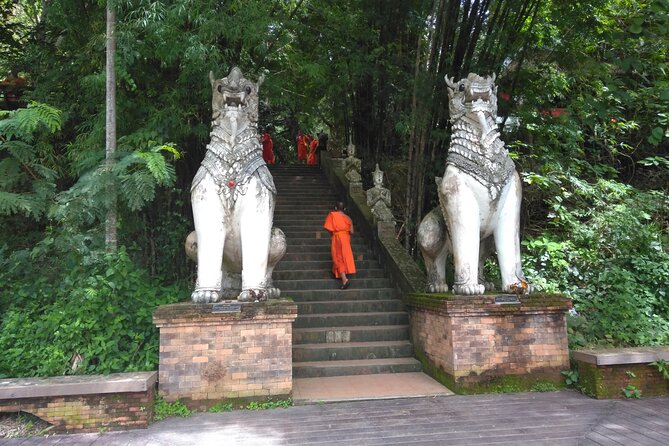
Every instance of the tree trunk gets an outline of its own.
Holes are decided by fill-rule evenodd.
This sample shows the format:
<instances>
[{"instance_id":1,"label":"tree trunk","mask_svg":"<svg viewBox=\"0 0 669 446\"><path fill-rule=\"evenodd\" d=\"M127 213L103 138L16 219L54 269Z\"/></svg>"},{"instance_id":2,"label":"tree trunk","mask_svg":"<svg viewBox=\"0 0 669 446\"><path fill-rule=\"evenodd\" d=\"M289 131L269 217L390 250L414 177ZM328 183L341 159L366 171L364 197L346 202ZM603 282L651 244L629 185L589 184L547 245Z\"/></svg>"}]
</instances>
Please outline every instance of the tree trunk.
<instances>
[{"instance_id":1,"label":"tree trunk","mask_svg":"<svg viewBox=\"0 0 669 446\"><path fill-rule=\"evenodd\" d=\"M107 17L106 30L107 34L106 49L106 142L105 146L106 150L106 164L107 176L111 182L112 169L114 165L114 157L116 149L116 91L115 58L116 41L115 34L115 6L112 0L108 0L107 7ZM116 190L110 182L107 189L110 205L107 213L105 225L105 245L107 250L114 252L117 250L117 209Z\"/></svg>"}]
</instances>

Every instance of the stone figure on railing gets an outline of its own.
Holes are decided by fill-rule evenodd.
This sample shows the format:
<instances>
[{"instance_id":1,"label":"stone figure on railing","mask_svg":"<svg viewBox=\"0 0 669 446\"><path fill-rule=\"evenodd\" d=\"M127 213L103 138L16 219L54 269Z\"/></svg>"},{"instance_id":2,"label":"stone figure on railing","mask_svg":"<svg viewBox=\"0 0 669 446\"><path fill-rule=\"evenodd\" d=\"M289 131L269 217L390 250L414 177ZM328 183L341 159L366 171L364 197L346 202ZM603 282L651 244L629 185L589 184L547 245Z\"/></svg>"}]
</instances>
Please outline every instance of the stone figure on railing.
<instances>
[{"instance_id":1,"label":"stone figure on railing","mask_svg":"<svg viewBox=\"0 0 669 446\"><path fill-rule=\"evenodd\" d=\"M223 298L237 298L240 302L263 301L269 298L279 297L280 291L272 285L272 270L286 251L285 236L279 228L272 228L276 191L272 177L263 159L258 129L258 90L263 81L263 77L256 83L244 78L240 69L235 66L224 79L215 79L211 71L209 75L212 88L212 108L213 114L211 138L203 161L192 182L191 195L195 229L186 242L187 251L197 256L197 281L192 296L193 301L199 303L215 302Z\"/></svg>"},{"instance_id":2,"label":"stone figure on railing","mask_svg":"<svg viewBox=\"0 0 669 446\"><path fill-rule=\"evenodd\" d=\"M345 158L343 162L343 166L347 180L349 181L349 186L351 189L356 188L362 190L361 164L361 160L355 157L355 145L351 142L347 147L347 158Z\"/></svg>"},{"instance_id":3,"label":"stone figure on railing","mask_svg":"<svg viewBox=\"0 0 669 446\"><path fill-rule=\"evenodd\" d=\"M391 191L383 186L384 173L379 168L379 166L377 162L373 177L374 186L366 191L367 204L378 222L391 222L395 220L391 209Z\"/></svg>"},{"instance_id":4,"label":"stone figure on railing","mask_svg":"<svg viewBox=\"0 0 669 446\"><path fill-rule=\"evenodd\" d=\"M444 262L453 253L455 272L453 290L455 294L473 295L484 293L487 284L480 276L482 263L489 254L496 250L501 275L503 291L521 294L533 291L527 282L521 268L519 230L520 222L521 182L502 140L496 125L497 107L495 76L483 77L470 73L468 77L457 82L446 77L449 97L449 110L452 129L444 176L437 181L440 206L425 217L419 226L417 238L428 272L428 292L447 292Z\"/></svg>"}]
</instances>

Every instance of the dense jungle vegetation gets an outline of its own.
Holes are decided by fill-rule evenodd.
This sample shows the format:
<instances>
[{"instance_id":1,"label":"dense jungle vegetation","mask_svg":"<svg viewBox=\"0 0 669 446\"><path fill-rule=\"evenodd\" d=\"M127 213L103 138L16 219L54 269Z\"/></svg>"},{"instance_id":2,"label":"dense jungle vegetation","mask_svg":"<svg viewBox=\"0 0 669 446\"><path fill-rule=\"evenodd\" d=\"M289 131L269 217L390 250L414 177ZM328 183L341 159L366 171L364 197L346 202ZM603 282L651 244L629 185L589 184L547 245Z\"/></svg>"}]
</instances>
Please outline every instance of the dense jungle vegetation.
<instances>
[{"instance_id":1,"label":"dense jungle vegetation","mask_svg":"<svg viewBox=\"0 0 669 446\"><path fill-rule=\"evenodd\" d=\"M0 377L149 370L157 365L157 332L150 320L154 306L188 299L194 270L183 254L183 240L192 227L188 188L207 146L211 112L209 71L222 78L237 64L248 77L267 76L261 90L261 125L272 133L279 162L292 162L297 130L329 134L329 149L336 153L352 140L362 161L367 189L375 162L386 172L401 240L419 262L414 231L422 216L437 204L434 176L442 174L449 135L445 74L458 79L470 72L498 75L500 115L507 120L502 133L524 182L522 241L525 273L545 291L565 293L574 299L577 316L570 317L570 345L669 345L669 0L107 0L0 0L0 74L25 79L18 109L5 96L0 129ZM108 16L115 27L117 145L111 166L105 162L105 54ZM110 206L117 209L118 249L105 250L105 224Z\"/></svg>"}]
</instances>

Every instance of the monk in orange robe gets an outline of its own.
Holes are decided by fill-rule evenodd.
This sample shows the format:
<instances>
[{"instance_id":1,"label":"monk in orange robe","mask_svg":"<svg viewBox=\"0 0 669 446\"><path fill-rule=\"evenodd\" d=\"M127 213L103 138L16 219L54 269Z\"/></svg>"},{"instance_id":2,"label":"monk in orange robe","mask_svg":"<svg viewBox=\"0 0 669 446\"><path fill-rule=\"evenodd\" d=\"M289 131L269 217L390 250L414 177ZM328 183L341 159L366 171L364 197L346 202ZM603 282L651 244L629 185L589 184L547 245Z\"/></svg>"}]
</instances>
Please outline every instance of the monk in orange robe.
<instances>
[{"instance_id":1,"label":"monk in orange robe","mask_svg":"<svg viewBox=\"0 0 669 446\"><path fill-rule=\"evenodd\" d=\"M263 159L267 164L271 165L275 164L275 156L273 150L273 142L269 133L265 131L262 136L262 155Z\"/></svg>"},{"instance_id":2,"label":"monk in orange robe","mask_svg":"<svg viewBox=\"0 0 669 446\"><path fill-rule=\"evenodd\" d=\"M316 152L319 144L319 140L315 137L311 139L310 146L309 157L308 155L307 164L310 165L317 165L318 163L317 156Z\"/></svg>"},{"instance_id":3,"label":"monk in orange robe","mask_svg":"<svg viewBox=\"0 0 669 446\"><path fill-rule=\"evenodd\" d=\"M308 145L306 137L301 131L298 131L297 142L297 157L298 161L307 161L307 147Z\"/></svg>"},{"instance_id":4,"label":"monk in orange robe","mask_svg":"<svg viewBox=\"0 0 669 446\"><path fill-rule=\"evenodd\" d=\"M344 206L342 202L335 203L335 209L327 215L324 226L331 234L331 252L333 264L332 271L336 278L341 278L342 282L341 289L347 289L350 283L350 279L346 276L349 274L355 274L356 270L350 242L351 235L354 231L351 219L343 212Z\"/></svg>"}]
</instances>

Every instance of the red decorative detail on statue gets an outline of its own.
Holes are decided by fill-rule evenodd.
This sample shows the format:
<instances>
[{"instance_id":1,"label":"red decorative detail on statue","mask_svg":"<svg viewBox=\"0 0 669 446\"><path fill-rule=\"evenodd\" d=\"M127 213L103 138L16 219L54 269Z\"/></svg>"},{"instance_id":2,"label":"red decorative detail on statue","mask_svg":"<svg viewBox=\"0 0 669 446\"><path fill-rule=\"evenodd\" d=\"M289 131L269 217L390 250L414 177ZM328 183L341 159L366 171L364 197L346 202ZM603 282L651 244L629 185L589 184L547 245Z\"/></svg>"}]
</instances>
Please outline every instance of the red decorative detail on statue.
<instances>
[{"instance_id":1,"label":"red decorative detail on statue","mask_svg":"<svg viewBox=\"0 0 669 446\"><path fill-rule=\"evenodd\" d=\"M233 188L235 185L236 184L234 180L230 180L228 184L229 188Z\"/></svg>"}]
</instances>

